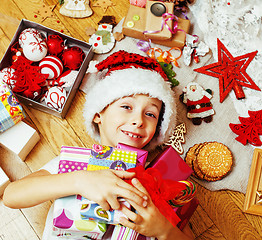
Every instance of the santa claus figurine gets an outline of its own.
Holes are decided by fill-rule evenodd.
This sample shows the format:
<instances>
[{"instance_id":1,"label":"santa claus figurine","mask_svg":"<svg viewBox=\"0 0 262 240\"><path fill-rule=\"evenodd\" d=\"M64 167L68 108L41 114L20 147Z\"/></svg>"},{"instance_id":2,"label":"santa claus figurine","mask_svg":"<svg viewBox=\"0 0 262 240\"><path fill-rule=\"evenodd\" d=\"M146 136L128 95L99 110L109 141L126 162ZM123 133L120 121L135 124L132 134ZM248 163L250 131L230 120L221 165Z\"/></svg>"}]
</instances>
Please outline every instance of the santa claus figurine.
<instances>
[{"instance_id":1,"label":"santa claus figurine","mask_svg":"<svg viewBox=\"0 0 262 240\"><path fill-rule=\"evenodd\" d=\"M215 113L212 107L210 100L212 97L212 91L209 89L206 90L202 88L199 84L195 82L191 82L183 89L183 93L180 95L180 99L187 107L187 117L192 120L193 124L196 125L200 125L203 119L206 123L208 123L212 121L212 116Z\"/></svg>"}]
</instances>

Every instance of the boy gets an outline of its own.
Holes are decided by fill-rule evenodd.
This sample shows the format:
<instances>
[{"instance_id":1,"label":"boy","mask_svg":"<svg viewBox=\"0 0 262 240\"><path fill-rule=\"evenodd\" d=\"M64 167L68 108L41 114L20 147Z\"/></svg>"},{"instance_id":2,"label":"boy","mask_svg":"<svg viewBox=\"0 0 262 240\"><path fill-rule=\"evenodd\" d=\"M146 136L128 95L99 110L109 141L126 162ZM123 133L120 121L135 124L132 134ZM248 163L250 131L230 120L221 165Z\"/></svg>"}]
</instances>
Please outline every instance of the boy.
<instances>
[{"instance_id":1,"label":"boy","mask_svg":"<svg viewBox=\"0 0 262 240\"><path fill-rule=\"evenodd\" d=\"M107 74L103 79L94 84L87 95L84 116L89 135L103 144L115 147L119 142L139 148L150 150L167 140L175 126L175 120L176 114L174 96L169 84L165 82L166 76L158 63L151 59L135 54L120 51L113 54L96 66L97 70L101 71L108 69ZM154 205L145 189L135 177L133 173L109 170L95 171L79 171L62 174L54 174L58 166L58 158L54 168L53 163L30 175L9 185L4 194L4 203L8 206L14 208L30 207L48 200L70 195L79 194L97 203L106 210L113 209L119 209L120 205L116 197L122 196L136 209L137 213L132 212L126 208L120 208L129 219L121 219L122 224L135 230L144 235L151 237L156 237L160 240L169 239L192 239L188 227L182 232L165 218ZM47 225L43 239L50 240ZM123 179L132 179L133 186L126 183ZM48 217L47 224L51 222L52 217Z\"/></svg>"}]
</instances>

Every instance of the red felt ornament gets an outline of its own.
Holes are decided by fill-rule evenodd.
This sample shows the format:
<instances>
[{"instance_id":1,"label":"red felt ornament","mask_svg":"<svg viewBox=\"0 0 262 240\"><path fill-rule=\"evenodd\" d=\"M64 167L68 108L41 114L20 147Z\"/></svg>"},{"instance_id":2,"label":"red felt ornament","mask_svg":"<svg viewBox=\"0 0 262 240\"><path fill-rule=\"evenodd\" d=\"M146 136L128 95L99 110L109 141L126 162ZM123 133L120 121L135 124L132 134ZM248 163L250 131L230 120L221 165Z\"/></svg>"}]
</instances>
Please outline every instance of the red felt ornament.
<instances>
[{"instance_id":1,"label":"red felt ornament","mask_svg":"<svg viewBox=\"0 0 262 240\"><path fill-rule=\"evenodd\" d=\"M219 39L217 39L218 49L218 62L196 69L194 71L205 74L215 77L219 78L220 98L220 102L223 102L225 98L229 93L233 89L237 98L238 99L242 99L246 97L243 91L242 86L244 86L256 90L260 91L259 87L257 86L246 72L246 69L257 53L258 51L253 52L242 55L234 58L231 54L222 43Z\"/></svg>"},{"instance_id":2,"label":"red felt ornament","mask_svg":"<svg viewBox=\"0 0 262 240\"><path fill-rule=\"evenodd\" d=\"M25 58L25 57L21 56L10 66L15 70L14 74L14 79L15 83L14 84L13 91L32 99L36 98L40 94L41 90L41 87L44 86L47 76L48 75L42 74L40 72L40 67L31 65L33 63Z\"/></svg>"},{"instance_id":3,"label":"red felt ornament","mask_svg":"<svg viewBox=\"0 0 262 240\"><path fill-rule=\"evenodd\" d=\"M260 111L248 111L248 113L250 117L247 118L239 117L241 124L236 124L230 123L229 125L231 129L235 134L240 135L235 139L244 145L246 145L248 141L251 144L255 146L261 146L262 142L259 137L262 133L262 110L258 110Z\"/></svg>"},{"instance_id":4,"label":"red felt ornament","mask_svg":"<svg viewBox=\"0 0 262 240\"><path fill-rule=\"evenodd\" d=\"M57 55L61 53L64 49L64 42L62 38L58 35L50 35L47 40L48 52L51 55Z\"/></svg>"},{"instance_id":5,"label":"red felt ornament","mask_svg":"<svg viewBox=\"0 0 262 240\"><path fill-rule=\"evenodd\" d=\"M80 68L85 56L85 55L82 49L78 47L74 46L75 47L72 47L65 49L62 55L62 60L64 64L65 67L67 67L72 70L76 70L76 69Z\"/></svg>"}]
</instances>

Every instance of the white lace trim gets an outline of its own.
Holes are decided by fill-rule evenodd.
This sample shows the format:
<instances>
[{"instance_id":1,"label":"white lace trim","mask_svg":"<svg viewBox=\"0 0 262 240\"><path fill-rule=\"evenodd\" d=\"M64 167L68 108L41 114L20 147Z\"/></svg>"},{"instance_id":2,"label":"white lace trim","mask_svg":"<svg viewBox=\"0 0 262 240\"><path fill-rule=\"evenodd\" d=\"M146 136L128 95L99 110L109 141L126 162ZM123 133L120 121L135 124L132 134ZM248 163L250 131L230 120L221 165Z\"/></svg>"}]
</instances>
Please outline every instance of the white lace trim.
<instances>
[{"instance_id":1,"label":"white lace trim","mask_svg":"<svg viewBox=\"0 0 262 240\"><path fill-rule=\"evenodd\" d=\"M246 71L259 88L262 89L262 9L262 0L227 0L199 0L189 6L190 10L203 34L203 41L209 46L213 53L214 58L217 60L217 38L219 38L233 56L235 57L258 50L257 54L248 67ZM236 110L240 116L248 116L248 110L254 111L262 109L262 91L257 91L249 88L243 87L246 98L242 100L237 100L233 91L229 95L232 97Z\"/></svg>"}]
</instances>

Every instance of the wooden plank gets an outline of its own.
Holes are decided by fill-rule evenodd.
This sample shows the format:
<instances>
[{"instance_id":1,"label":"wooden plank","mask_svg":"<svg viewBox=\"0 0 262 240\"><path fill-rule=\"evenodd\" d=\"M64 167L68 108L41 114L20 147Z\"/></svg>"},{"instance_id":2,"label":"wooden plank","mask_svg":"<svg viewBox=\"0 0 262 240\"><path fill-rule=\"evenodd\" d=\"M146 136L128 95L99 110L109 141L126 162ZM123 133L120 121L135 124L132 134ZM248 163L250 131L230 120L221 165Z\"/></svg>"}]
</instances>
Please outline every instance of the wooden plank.
<instances>
[{"instance_id":1,"label":"wooden plank","mask_svg":"<svg viewBox=\"0 0 262 240\"><path fill-rule=\"evenodd\" d=\"M83 107L85 103L85 94L79 91L77 91L77 93L72 103L68 113L66 116L66 119L74 131L81 140L84 146L86 147L90 147L96 142L87 134L86 130L85 123L83 115Z\"/></svg>"},{"instance_id":2,"label":"wooden plank","mask_svg":"<svg viewBox=\"0 0 262 240\"><path fill-rule=\"evenodd\" d=\"M50 202L52 201L48 201L39 205L29 208L22 209L21 211L29 223L32 228L40 238L41 239L44 229L47 215L52 203Z\"/></svg>"},{"instance_id":3,"label":"wooden plank","mask_svg":"<svg viewBox=\"0 0 262 240\"><path fill-rule=\"evenodd\" d=\"M215 225L213 225L209 228L199 236L195 239L198 240L208 240L213 239L220 240L224 240L226 239L221 233Z\"/></svg>"},{"instance_id":4,"label":"wooden plank","mask_svg":"<svg viewBox=\"0 0 262 240\"><path fill-rule=\"evenodd\" d=\"M244 213L244 215L247 219L249 221L259 234L261 237L262 235L262 217L260 216L255 215L251 214ZM230 191L227 191L227 193L234 202L238 207L239 209L243 211L243 208L245 199L245 195L242 193Z\"/></svg>"},{"instance_id":5,"label":"wooden plank","mask_svg":"<svg viewBox=\"0 0 262 240\"><path fill-rule=\"evenodd\" d=\"M50 147L54 153L55 155L59 155L60 151L62 145L71 146L83 146L82 142L79 139L66 120L67 119L61 119L50 114L44 113L40 111L30 107L25 107L27 113L34 123L35 124L37 125L38 129L44 139L45 138L49 143Z\"/></svg>"},{"instance_id":6,"label":"wooden plank","mask_svg":"<svg viewBox=\"0 0 262 240\"><path fill-rule=\"evenodd\" d=\"M261 237L254 228L247 220L245 216L242 212L232 200L229 196L226 191L220 191L212 192L199 185L198 184L197 191L197 198L199 199L200 203L219 230L223 235L227 239L260 239Z\"/></svg>"},{"instance_id":7,"label":"wooden plank","mask_svg":"<svg viewBox=\"0 0 262 240\"><path fill-rule=\"evenodd\" d=\"M202 205L199 205L194 213L191 218L189 222L190 225L195 237L197 237L199 236L213 225L215 225L214 224L207 214L201 206Z\"/></svg>"},{"instance_id":8,"label":"wooden plank","mask_svg":"<svg viewBox=\"0 0 262 240\"><path fill-rule=\"evenodd\" d=\"M29 240L27 239L34 240L39 240L40 238L35 232L24 216L19 209L11 209L4 206L2 199L0 199L0 220L1 218L0 225L0 239L3 240Z\"/></svg>"}]
</instances>

